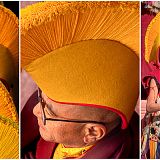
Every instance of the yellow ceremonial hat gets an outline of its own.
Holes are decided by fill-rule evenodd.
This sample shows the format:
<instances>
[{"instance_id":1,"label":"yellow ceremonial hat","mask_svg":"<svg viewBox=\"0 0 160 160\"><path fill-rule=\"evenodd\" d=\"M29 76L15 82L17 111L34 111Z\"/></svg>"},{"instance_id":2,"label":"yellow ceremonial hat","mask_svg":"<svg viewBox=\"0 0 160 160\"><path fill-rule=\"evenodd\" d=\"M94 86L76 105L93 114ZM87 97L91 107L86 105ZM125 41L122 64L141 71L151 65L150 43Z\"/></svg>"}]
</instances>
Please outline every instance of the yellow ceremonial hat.
<instances>
[{"instance_id":1,"label":"yellow ceremonial hat","mask_svg":"<svg viewBox=\"0 0 160 160\"><path fill-rule=\"evenodd\" d=\"M160 65L160 13L158 13L152 20L148 26L145 37L145 59L148 63L152 61L158 65L159 67Z\"/></svg>"},{"instance_id":2,"label":"yellow ceremonial hat","mask_svg":"<svg viewBox=\"0 0 160 160\"><path fill-rule=\"evenodd\" d=\"M122 128L126 128L134 110L138 98L139 84L139 60L138 56L139 48L139 2L51 2L42 2L27 7L21 11L21 66L31 75L33 79L41 89L49 98L58 103L73 104L95 107L105 108L113 111L120 115L122 119Z\"/></svg>"},{"instance_id":3,"label":"yellow ceremonial hat","mask_svg":"<svg viewBox=\"0 0 160 160\"><path fill-rule=\"evenodd\" d=\"M18 52L19 48L18 41L18 19L14 13L8 9L1 5L0 6L0 66L1 64L0 71L0 78L6 80L9 84L14 82L13 78L15 74L18 74Z\"/></svg>"},{"instance_id":4,"label":"yellow ceremonial hat","mask_svg":"<svg viewBox=\"0 0 160 160\"><path fill-rule=\"evenodd\" d=\"M16 72L18 75L18 18L8 9L0 5L0 152L0 158L8 159L9 158L19 158L19 140L18 121L18 117L14 103L12 98L9 92L6 87L2 82L8 82L5 84L12 84L14 81L15 76Z\"/></svg>"},{"instance_id":5,"label":"yellow ceremonial hat","mask_svg":"<svg viewBox=\"0 0 160 160\"><path fill-rule=\"evenodd\" d=\"M15 106L11 97L8 91L2 82L0 80L0 146L1 150L0 155L1 160L3 158L7 159L10 158L19 158L19 140L18 121L18 117Z\"/></svg>"}]
</instances>

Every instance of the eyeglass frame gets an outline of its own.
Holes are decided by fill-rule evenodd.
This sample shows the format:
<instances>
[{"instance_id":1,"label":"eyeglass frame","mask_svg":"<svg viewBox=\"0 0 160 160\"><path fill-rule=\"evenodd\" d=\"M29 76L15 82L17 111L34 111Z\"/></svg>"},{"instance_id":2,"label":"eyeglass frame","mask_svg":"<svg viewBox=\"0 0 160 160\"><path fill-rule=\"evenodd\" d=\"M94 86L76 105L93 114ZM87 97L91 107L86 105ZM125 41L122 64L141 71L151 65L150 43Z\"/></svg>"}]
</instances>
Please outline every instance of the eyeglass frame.
<instances>
[{"instance_id":1,"label":"eyeglass frame","mask_svg":"<svg viewBox=\"0 0 160 160\"><path fill-rule=\"evenodd\" d=\"M39 88L38 91L38 100L40 104L41 108L42 120L43 124L46 125L46 120L53 121L69 122L78 123L92 123L106 125L106 123L104 122L93 121L85 120L81 120L71 119L69 120L65 119L61 119L47 118L44 110L45 106L45 101L44 103L43 99L41 95L42 92Z\"/></svg>"}]
</instances>

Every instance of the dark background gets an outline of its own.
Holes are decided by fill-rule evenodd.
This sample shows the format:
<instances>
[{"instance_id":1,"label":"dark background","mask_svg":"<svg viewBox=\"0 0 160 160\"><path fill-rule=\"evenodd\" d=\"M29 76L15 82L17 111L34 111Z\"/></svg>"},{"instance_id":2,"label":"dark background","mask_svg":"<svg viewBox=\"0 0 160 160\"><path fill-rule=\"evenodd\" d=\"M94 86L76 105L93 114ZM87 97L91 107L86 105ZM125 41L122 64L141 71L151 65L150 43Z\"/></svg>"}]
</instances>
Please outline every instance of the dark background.
<instances>
[{"instance_id":1,"label":"dark background","mask_svg":"<svg viewBox=\"0 0 160 160\"><path fill-rule=\"evenodd\" d=\"M3 1L4 6L9 9L16 14L17 17L19 17L19 1Z\"/></svg>"}]
</instances>

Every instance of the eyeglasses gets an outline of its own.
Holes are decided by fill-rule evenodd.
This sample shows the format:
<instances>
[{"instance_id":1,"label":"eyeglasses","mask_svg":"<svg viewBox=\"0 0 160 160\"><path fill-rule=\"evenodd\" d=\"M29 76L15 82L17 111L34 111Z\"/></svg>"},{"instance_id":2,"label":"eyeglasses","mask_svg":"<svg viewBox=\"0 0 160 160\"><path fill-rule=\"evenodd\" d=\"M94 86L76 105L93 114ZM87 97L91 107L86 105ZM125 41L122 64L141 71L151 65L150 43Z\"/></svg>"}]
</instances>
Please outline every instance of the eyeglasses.
<instances>
[{"instance_id":1,"label":"eyeglasses","mask_svg":"<svg viewBox=\"0 0 160 160\"><path fill-rule=\"evenodd\" d=\"M44 109L46 104L43 99L41 95L42 92L39 88L38 91L38 101L40 102L41 110L43 112L41 112L43 124L46 125L46 120L53 121L69 122L78 123L93 123L105 125L107 123L94 121L81 120L69 119L71 120L65 119L59 119L47 118L45 112L45 110Z\"/></svg>"}]
</instances>

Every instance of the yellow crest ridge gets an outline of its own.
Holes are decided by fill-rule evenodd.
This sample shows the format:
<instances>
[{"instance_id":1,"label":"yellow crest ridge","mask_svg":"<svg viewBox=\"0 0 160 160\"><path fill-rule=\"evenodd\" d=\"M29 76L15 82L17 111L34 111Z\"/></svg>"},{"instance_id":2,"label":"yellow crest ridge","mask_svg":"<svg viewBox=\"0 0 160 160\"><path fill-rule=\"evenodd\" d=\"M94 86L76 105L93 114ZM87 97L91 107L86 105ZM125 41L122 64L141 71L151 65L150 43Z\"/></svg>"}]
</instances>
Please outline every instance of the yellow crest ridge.
<instances>
[{"instance_id":1,"label":"yellow crest ridge","mask_svg":"<svg viewBox=\"0 0 160 160\"><path fill-rule=\"evenodd\" d=\"M57 16L66 14L71 13L82 12L88 9L99 8L112 8L113 12L117 10L117 7L121 9L123 12L124 8L126 10L137 12L135 11L139 12L139 2L134 3L126 2L38 2L40 3L33 4L21 10L21 29L22 27L21 31L23 35L26 32L34 26L37 26L42 24L45 22L53 20Z\"/></svg>"},{"instance_id":2,"label":"yellow crest ridge","mask_svg":"<svg viewBox=\"0 0 160 160\"><path fill-rule=\"evenodd\" d=\"M7 16L11 17L17 26L18 29L18 19L14 13L12 11L1 5L0 6L0 12L5 12L3 13L7 14Z\"/></svg>"},{"instance_id":3,"label":"yellow crest ridge","mask_svg":"<svg viewBox=\"0 0 160 160\"><path fill-rule=\"evenodd\" d=\"M81 41L89 40L94 39L107 39L117 41L125 45L133 50L138 56L139 50L139 2L135 2L131 3L127 2L42 2L31 5L22 10L21 17L21 61L22 67L27 65L31 62L38 58L39 58L52 51L67 45Z\"/></svg>"},{"instance_id":4,"label":"yellow crest ridge","mask_svg":"<svg viewBox=\"0 0 160 160\"><path fill-rule=\"evenodd\" d=\"M0 44L8 48L12 55L14 59L15 66L18 68L18 45L19 47L18 40L18 27L19 27L18 23L18 19L14 13L10 10L0 5L0 35Z\"/></svg>"},{"instance_id":5,"label":"yellow crest ridge","mask_svg":"<svg viewBox=\"0 0 160 160\"><path fill-rule=\"evenodd\" d=\"M0 115L3 116L7 117L11 119L15 122L18 122L18 117L17 115L15 106L13 101L12 98L7 90L1 81L0 82Z\"/></svg>"},{"instance_id":6,"label":"yellow crest ridge","mask_svg":"<svg viewBox=\"0 0 160 160\"><path fill-rule=\"evenodd\" d=\"M152 28L155 26L156 28L155 24L158 20L160 22L160 13L156 15L151 21L147 28L145 38L145 59L149 64L150 58L150 56L154 42L155 39L157 35L155 35L159 32L160 35L160 28L159 29L156 30ZM159 22L159 28L160 26L160 24ZM150 34L152 31L152 35ZM158 26L156 27L158 28Z\"/></svg>"}]
</instances>

